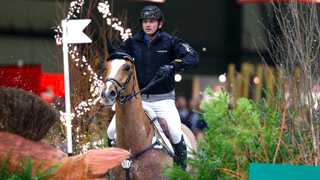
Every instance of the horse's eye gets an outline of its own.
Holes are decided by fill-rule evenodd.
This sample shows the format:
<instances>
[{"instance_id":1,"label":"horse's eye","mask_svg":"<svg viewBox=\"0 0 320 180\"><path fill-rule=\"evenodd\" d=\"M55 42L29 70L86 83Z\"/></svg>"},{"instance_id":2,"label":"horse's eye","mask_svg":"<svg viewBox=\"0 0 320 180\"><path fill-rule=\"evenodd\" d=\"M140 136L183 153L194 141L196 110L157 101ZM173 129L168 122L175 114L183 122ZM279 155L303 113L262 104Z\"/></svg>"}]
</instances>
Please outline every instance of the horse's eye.
<instances>
[{"instance_id":1,"label":"horse's eye","mask_svg":"<svg viewBox=\"0 0 320 180\"><path fill-rule=\"evenodd\" d=\"M131 66L127 65L124 70L127 72L129 72L130 71L130 67Z\"/></svg>"}]
</instances>

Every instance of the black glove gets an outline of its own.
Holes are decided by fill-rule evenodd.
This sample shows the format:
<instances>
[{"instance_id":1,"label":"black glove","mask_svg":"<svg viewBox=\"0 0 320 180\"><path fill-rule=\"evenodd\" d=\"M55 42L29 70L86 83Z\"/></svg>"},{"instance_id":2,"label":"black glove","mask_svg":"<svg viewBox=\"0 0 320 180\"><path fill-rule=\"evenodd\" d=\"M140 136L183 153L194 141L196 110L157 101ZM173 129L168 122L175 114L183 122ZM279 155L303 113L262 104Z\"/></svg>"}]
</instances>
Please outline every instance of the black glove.
<instances>
[{"instance_id":1,"label":"black glove","mask_svg":"<svg viewBox=\"0 0 320 180\"><path fill-rule=\"evenodd\" d=\"M171 73L173 70L170 66L171 65L163 65L165 66L160 67L157 73L159 75L163 75Z\"/></svg>"}]
</instances>

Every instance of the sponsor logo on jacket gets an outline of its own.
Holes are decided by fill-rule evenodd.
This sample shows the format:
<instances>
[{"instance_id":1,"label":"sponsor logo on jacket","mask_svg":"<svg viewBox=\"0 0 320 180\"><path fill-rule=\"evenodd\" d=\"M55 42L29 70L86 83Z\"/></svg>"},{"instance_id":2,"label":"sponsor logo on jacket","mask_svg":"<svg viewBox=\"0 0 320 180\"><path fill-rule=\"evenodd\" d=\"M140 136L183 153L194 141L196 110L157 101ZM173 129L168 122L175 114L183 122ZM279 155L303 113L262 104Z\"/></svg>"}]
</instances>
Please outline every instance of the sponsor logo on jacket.
<instances>
[{"instance_id":1,"label":"sponsor logo on jacket","mask_svg":"<svg viewBox=\"0 0 320 180\"><path fill-rule=\"evenodd\" d=\"M192 53L191 48L189 44L185 43L181 44L183 45L188 53L193 54L193 51Z\"/></svg>"},{"instance_id":2,"label":"sponsor logo on jacket","mask_svg":"<svg viewBox=\"0 0 320 180\"><path fill-rule=\"evenodd\" d=\"M159 53L167 53L167 50L160 50L156 51Z\"/></svg>"}]
</instances>

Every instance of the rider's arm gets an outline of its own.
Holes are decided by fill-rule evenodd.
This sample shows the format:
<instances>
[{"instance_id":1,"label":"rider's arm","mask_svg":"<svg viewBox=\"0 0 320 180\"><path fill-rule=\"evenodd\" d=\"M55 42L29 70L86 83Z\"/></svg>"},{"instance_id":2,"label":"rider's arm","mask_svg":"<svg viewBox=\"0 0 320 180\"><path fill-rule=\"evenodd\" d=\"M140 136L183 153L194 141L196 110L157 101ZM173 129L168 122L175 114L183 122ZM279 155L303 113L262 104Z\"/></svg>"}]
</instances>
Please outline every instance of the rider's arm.
<instances>
[{"instance_id":1,"label":"rider's arm","mask_svg":"<svg viewBox=\"0 0 320 180\"><path fill-rule=\"evenodd\" d=\"M194 68L198 65L199 61L199 58L197 53L196 52L189 44L182 40L175 37L173 37L171 41L171 46L176 59L171 62L170 65L172 65L175 72L176 71L183 71Z\"/></svg>"}]
</instances>

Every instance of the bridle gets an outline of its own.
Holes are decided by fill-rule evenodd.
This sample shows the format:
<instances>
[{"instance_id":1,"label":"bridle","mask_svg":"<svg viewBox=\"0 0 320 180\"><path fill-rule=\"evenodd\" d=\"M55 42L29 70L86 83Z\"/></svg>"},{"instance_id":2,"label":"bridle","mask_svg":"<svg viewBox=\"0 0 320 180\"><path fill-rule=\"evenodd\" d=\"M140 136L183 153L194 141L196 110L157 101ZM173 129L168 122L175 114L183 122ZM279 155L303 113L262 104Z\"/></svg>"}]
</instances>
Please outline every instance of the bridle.
<instances>
[{"instance_id":1,"label":"bridle","mask_svg":"<svg viewBox=\"0 0 320 180\"><path fill-rule=\"evenodd\" d=\"M130 71L130 73L125 83L126 84L122 84L117 80L113 78L108 78L107 77L106 82L110 81L115 87L116 89L116 98L119 98L121 104L122 104L128 101L134 97L138 98L137 97L136 95L142 92L151 86L164 78L166 74L163 74L161 78L157 79L155 78L157 78L159 74L157 73L155 77L150 81L148 85L139 91L137 92L135 92L134 88L136 84L134 84L132 90L133 94L131 93L129 93L133 95L127 97L126 93L121 99L121 95L126 92L124 92L130 81L132 76L133 76L133 79L135 79L134 72L134 62L133 58L129 55L128 54L117 51L118 52L113 53L108 57L107 61L118 59L121 59L128 60L132 63L132 67ZM87 128L93 119L96 115L105 105L103 104L99 109L89 120L86 124ZM118 84L121 88L122 89L118 90L117 86Z\"/></svg>"},{"instance_id":2,"label":"bridle","mask_svg":"<svg viewBox=\"0 0 320 180\"><path fill-rule=\"evenodd\" d=\"M132 60L128 60L131 61L132 65L131 70L130 68L130 73L125 83L123 84L119 82L119 81L114 78L107 78L106 80L106 84L108 81L110 82L115 86L116 92L116 98L118 98L119 99L121 104L122 104L129 100L129 98L131 99L132 97L136 95L134 90L135 84L133 85L132 90L134 95L127 98L126 93L125 95L125 90L130 82L132 75L134 79L134 61ZM120 86L121 89L119 91L117 85ZM129 59L124 59L127 60Z\"/></svg>"},{"instance_id":3,"label":"bridle","mask_svg":"<svg viewBox=\"0 0 320 180\"><path fill-rule=\"evenodd\" d=\"M126 92L125 91L125 90L129 83L132 76L133 76L133 80L135 78L134 75L134 62L133 58L129 55L125 53L120 52L117 52L110 54L107 60L108 61L112 60L119 59L129 60L132 64L132 68L130 69L130 73L125 83L125 84L120 83L119 81L114 78L108 78L104 81L108 82L109 81L115 86L116 90L116 98L119 98L121 105L135 96L137 99L136 95L142 91L140 91L136 94L134 90L135 85L134 83L132 90L135 93L131 96L126 98L126 94L124 94L123 98L121 98L121 95ZM103 104L95 113L89 120L86 124L87 128L93 119L102 108L106 106ZM122 89L118 90L117 86L118 84L121 88Z\"/></svg>"},{"instance_id":4,"label":"bridle","mask_svg":"<svg viewBox=\"0 0 320 180\"><path fill-rule=\"evenodd\" d=\"M125 94L122 96L121 96L124 92L131 79L132 75L134 80L135 76L133 76L134 72L134 68L135 64L133 58L129 55L125 53L117 51L118 52L113 53L108 57L107 61L112 60L118 59L122 59L130 61L132 63L132 67L130 71L130 73L125 83L126 84L122 84L117 80L113 78L107 78L106 81L107 82L109 81L115 86L117 95L116 98L119 98L121 104L122 104L128 101L134 97L138 98L137 97L136 95L142 92L151 86L164 78L166 74L163 74L161 78L157 79L157 78L159 74L157 73L155 77L149 82L149 84L138 92L135 92L134 88L136 84L133 85L132 90L133 93L129 93L133 95L129 96L128 98L126 94ZM118 84L121 88L122 89L118 90L117 86Z\"/></svg>"}]
</instances>

